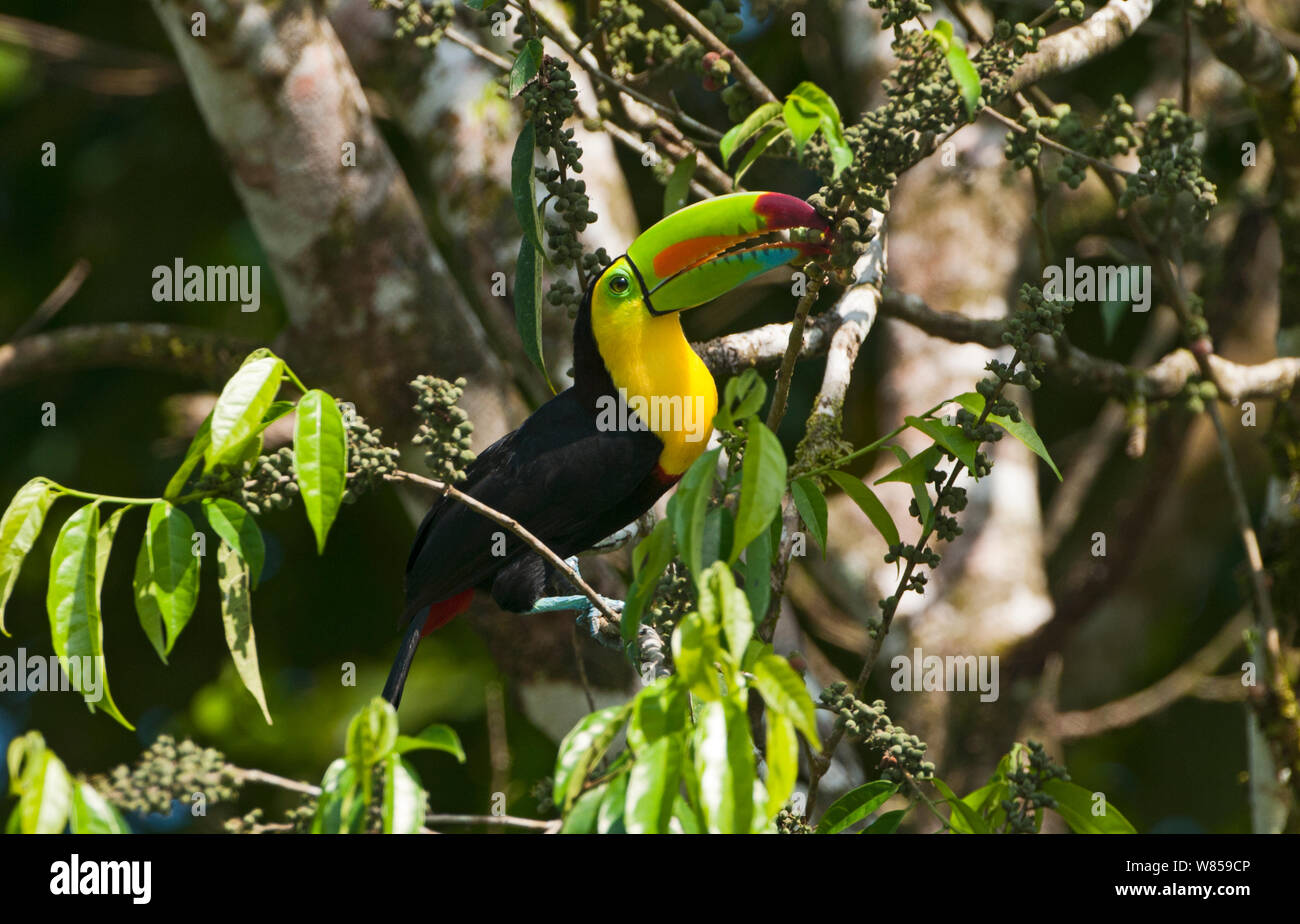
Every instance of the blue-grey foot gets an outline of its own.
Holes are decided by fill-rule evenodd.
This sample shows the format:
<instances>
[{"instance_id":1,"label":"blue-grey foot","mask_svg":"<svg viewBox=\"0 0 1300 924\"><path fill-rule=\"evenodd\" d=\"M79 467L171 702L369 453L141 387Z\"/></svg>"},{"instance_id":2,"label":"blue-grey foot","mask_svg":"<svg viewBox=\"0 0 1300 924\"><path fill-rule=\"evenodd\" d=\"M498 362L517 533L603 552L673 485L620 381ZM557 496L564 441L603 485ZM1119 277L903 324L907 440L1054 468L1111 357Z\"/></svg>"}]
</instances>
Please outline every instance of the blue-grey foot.
<instances>
[{"instance_id":1,"label":"blue-grey foot","mask_svg":"<svg viewBox=\"0 0 1300 924\"><path fill-rule=\"evenodd\" d=\"M598 642L607 647L621 649L621 641L617 632L601 633L602 614L586 595L580 594L551 596L538 599L526 615L566 611L579 611L578 620ZM621 615L624 607L624 601L600 596L601 602L614 613ZM573 556L565 561L575 572L580 574L577 557Z\"/></svg>"}]
</instances>

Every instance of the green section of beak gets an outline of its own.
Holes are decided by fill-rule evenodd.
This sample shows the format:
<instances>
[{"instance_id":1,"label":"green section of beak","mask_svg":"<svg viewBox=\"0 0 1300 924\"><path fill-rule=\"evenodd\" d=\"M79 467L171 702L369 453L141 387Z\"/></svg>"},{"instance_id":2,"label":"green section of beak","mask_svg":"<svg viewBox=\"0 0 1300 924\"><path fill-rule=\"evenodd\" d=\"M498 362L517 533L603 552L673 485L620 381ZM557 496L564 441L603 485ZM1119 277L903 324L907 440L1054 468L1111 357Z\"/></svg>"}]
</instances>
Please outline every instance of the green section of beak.
<instances>
[{"instance_id":1,"label":"green section of beak","mask_svg":"<svg viewBox=\"0 0 1300 924\"><path fill-rule=\"evenodd\" d=\"M649 228L633 242L626 254L640 275L651 313L662 314L700 305L769 270L801 257L806 259L826 249L821 243L760 239L786 229L804 229L826 233L830 225L810 206L798 198L778 193L737 193L698 203L678 211Z\"/></svg>"}]
</instances>

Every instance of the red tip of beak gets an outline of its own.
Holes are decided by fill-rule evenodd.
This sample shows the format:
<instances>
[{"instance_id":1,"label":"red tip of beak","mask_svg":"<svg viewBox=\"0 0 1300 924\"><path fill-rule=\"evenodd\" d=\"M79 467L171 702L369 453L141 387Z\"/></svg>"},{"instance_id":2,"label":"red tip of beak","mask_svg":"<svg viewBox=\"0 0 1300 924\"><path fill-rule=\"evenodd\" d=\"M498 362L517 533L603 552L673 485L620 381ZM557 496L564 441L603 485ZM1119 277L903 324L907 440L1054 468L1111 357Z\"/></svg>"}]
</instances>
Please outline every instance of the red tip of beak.
<instances>
[{"instance_id":1,"label":"red tip of beak","mask_svg":"<svg viewBox=\"0 0 1300 924\"><path fill-rule=\"evenodd\" d=\"M780 229L804 227L826 231L830 229L830 222L818 213L813 207L803 200L793 196L774 192L760 195L754 204L754 210L764 218L769 229Z\"/></svg>"}]
</instances>

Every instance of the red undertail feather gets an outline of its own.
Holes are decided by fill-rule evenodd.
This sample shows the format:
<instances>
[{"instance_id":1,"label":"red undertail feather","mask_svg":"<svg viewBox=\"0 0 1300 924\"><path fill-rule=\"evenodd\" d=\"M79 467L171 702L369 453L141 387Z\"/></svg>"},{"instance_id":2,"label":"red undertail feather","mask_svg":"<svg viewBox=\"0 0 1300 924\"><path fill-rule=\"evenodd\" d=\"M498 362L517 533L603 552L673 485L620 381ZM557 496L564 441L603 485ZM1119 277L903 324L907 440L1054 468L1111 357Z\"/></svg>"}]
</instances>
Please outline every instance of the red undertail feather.
<instances>
[{"instance_id":1,"label":"red undertail feather","mask_svg":"<svg viewBox=\"0 0 1300 924\"><path fill-rule=\"evenodd\" d=\"M469 608L474 595L474 589L470 588L446 600L434 602L429 608L425 623L421 632L421 637L425 637L432 632L444 626Z\"/></svg>"}]
</instances>

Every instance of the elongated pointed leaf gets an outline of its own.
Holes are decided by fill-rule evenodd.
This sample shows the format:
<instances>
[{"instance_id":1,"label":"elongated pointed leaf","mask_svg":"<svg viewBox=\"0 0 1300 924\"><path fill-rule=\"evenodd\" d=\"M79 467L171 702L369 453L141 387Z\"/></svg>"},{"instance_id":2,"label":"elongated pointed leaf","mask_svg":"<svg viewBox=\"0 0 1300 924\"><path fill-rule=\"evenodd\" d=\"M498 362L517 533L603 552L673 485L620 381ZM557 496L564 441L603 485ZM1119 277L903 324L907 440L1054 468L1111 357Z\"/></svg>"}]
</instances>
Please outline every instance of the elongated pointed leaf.
<instances>
[{"instance_id":1,"label":"elongated pointed leaf","mask_svg":"<svg viewBox=\"0 0 1300 924\"><path fill-rule=\"evenodd\" d=\"M416 736L398 735L394 749L396 753L403 754L416 750L437 750L453 755L459 763L465 763L466 756L458 734L450 726L435 724L426 728Z\"/></svg>"},{"instance_id":2,"label":"elongated pointed leaf","mask_svg":"<svg viewBox=\"0 0 1300 924\"><path fill-rule=\"evenodd\" d=\"M639 542L633 553L634 580L629 589L621 621L621 628L623 641L629 643L636 639L645 609L651 600L661 577L672 559L674 550L672 526L668 519L656 523L650 534Z\"/></svg>"},{"instance_id":3,"label":"elongated pointed leaf","mask_svg":"<svg viewBox=\"0 0 1300 924\"><path fill-rule=\"evenodd\" d=\"M814 748L820 747L815 718L815 708L803 680L786 659L774 653L767 653L760 657L753 666L754 686L760 693L769 709L788 717Z\"/></svg>"},{"instance_id":4,"label":"elongated pointed leaf","mask_svg":"<svg viewBox=\"0 0 1300 924\"><path fill-rule=\"evenodd\" d=\"M511 98L516 97L522 90L526 84L536 76L542 59L543 49L541 42L536 39L528 39L520 51L512 66L509 81L509 94Z\"/></svg>"},{"instance_id":5,"label":"elongated pointed leaf","mask_svg":"<svg viewBox=\"0 0 1300 924\"><path fill-rule=\"evenodd\" d=\"M809 102L790 95L785 102L783 109L784 120L792 135L797 153L801 155L805 146L821 125L820 114Z\"/></svg>"},{"instance_id":6,"label":"elongated pointed leaf","mask_svg":"<svg viewBox=\"0 0 1300 924\"><path fill-rule=\"evenodd\" d=\"M771 597L771 566L774 547L773 534L781 531L778 518L769 529L761 533L753 540L745 551L744 591L749 604L751 614L754 619L760 622L765 620Z\"/></svg>"},{"instance_id":7,"label":"elongated pointed leaf","mask_svg":"<svg viewBox=\"0 0 1300 924\"><path fill-rule=\"evenodd\" d=\"M826 810L816 829L818 833L829 834L839 833L875 811L897 792L899 784L885 780L877 780L858 787L842 796Z\"/></svg>"},{"instance_id":8,"label":"elongated pointed leaf","mask_svg":"<svg viewBox=\"0 0 1300 924\"><path fill-rule=\"evenodd\" d=\"M57 489L46 479L38 477L31 480L17 492L0 520L0 633L10 636L4 624L4 609L16 583L21 566L40 533L48 510L59 495Z\"/></svg>"},{"instance_id":9,"label":"elongated pointed leaf","mask_svg":"<svg viewBox=\"0 0 1300 924\"><path fill-rule=\"evenodd\" d=\"M47 603L53 647L61 662L75 657L77 664L65 666L65 672L91 708L100 708L130 730L134 728L117 709L109 690L103 650L103 628L98 599L98 535L100 527L98 503L92 503L81 508L71 516L60 531L51 557Z\"/></svg>"},{"instance_id":10,"label":"elongated pointed leaf","mask_svg":"<svg viewBox=\"0 0 1300 924\"><path fill-rule=\"evenodd\" d=\"M1025 419L1017 422L1001 415L989 414L986 419L1005 430L1031 450L1048 465L1059 480L1063 480L1063 476L1051 457L1036 430ZM985 399L977 393L971 392L959 396L954 400L969 412L978 416L984 411Z\"/></svg>"},{"instance_id":11,"label":"elongated pointed leaf","mask_svg":"<svg viewBox=\"0 0 1300 924\"><path fill-rule=\"evenodd\" d=\"M705 518L711 496L714 474L720 449L714 449L705 452L695 461L682 478L669 504L668 517L672 525L678 550L691 572L693 580L700 581L703 573L702 546Z\"/></svg>"},{"instance_id":12,"label":"elongated pointed leaf","mask_svg":"<svg viewBox=\"0 0 1300 924\"><path fill-rule=\"evenodd\" d=\"M259 583L265 559L265 547L261 532L254 517L242 506L226 498L205 498L203 502L205 516L219 538L231 546L249 565L253 588Z\"/></svg>"},{"instance_id":13,"label":"elongated pointed leaf","mask_svg":"<svg viewBox=\"0 0 1300 924\"><path fill-rule=\"evenodd\" d=\"M20 832L26 834L60 834L67 824L72 805L72 780L61 760L50 750L42 749L34 755L23 769L21 780L15 781L17 790L20 794L17 810Z\"/></svg>"},{"instance_id":14,"label":"elongated pointed leaf","mask_svg":"<svg viewBox=\"0 0 1300 924\"><path fill-rule=\"evenodd\" d=\"M883 813L879 816L868 826L863 830L862 834L891 834L895 833L903 820L908 813L909 809L901 809Z\"/></svg>"},{"instance_id":15,"label":"elongated pointed leaf","mask_svg":"<svg viewBox=\"0 0 1300 924\"><path fill-rule=\"evenodd\" d=\"M950 72L958 86L966 110L967 118L973 120L978 112L981 93L981 84L978 72L970 60L964 43L953 37L948 43L945 53Z\"/></svg>"},{"instance_id":16,"label":"elongated pointed leaf","mask_svg":"<svg viewBox=\"0 0 1300 924\"><path fill-rule=\"evenodd\" d=\"M318 554L323 552L329 531L338 513L346 486L347 446L341 412L333 398L321 390L313 389L303 395L298 404L294 436L294 459L301 498L317 541Z\"/></svg>"},{"instance_id":17,"label":"elongated pointed leaf","mask_svg":"<svg viewBox=\"0 0 1300 924\"><path fill-rule=\"evenodd\" d=\"M152 504L137 558L134 581L135 605L140 624L160 657L165 663L177 639L193 614L199 589L201 560L193 554L194 525L184 511L164 500Z\"/></svg>"},{"instance_id":18,"label":"elongated pointed leaf","mask_svg":"<svg viewBox=\"0 0 1300 924\"><path fill-rule=\"evenodd\" d=\"M408 834L420 831L423 826L427 808L427 795L414 768L397 754L390 754L384 761L384 794L382 810L382 824L384 833Z\"/></svg>"},{"instance_id":19,"label":"elongated pointed leaf","mask_svg":"<svg viewBox=\"0 0 1300 924\"><path fill-rule=\"evenodd\" d=\"M225 385L212 412L210 428L210 441L204 452L205 467L211 469L218 465L231 463L242 457L240 450L246 448L249 440L263 429L263 419L279 390L284 369L283 362L275 356L263 356L245 363Z\"/></svg>"},{"instance_id":20,"label":"elongated pointed leaf","mask_svg":"<svg viewBox=\"0 0 1300 924\"><path fill-rule=\"evenodd\" d=\"M268 724L273 724L266 702L258 662L254 631L251 620L251 604L249 594L249 574L246 564L232 548L222 542L217 549L218 571L218 584L221 594L221 608L226 641L240 678L258 704Z\"/></svg>"},{"instance_id":21,"label":"elongated pointed leaf","mask_svg":"<svg viewBox=\"0 0 1300 924\"><path fill-rule=\"evenodd\" d=\"M949 451L971 471L975 470L975 454L978 447L973 441L966 437L960 427L945 424L937 420L912 416L907 416L904 423L928 436L945 449Z\"/></svg>"},{"instance_id":22,"label":"elongated pointed leaf","mask_svg":"<svg viewBox=\"0 0 1300 924\"><path fill-rule=\"evenodd\" d=\"M102 589L114 538L123 515L131 508L121 506L101 526L97 535L96 554L96 598L101 601L100 608L102 614Z\"/></svg>"},{"instance_id":23,"label":"elongated pointed leaf","mask_svg":"<svg viewBox=\"0 0 1300 924\"><path fill-rule=\"evenodd\" d=\"M211 443L211 434L210 430L213 415L210 411L193 438L180 465L166 485L163 496L168 499L174 499L179 496L198 463L205 455Z\"/></svg>"},{"instance_id":24,"label":"elongated pointed leaf","mask_svg":"<svg viewBox=\"0 0 1300 924\"><path fill-rule=\"evenodd\" d=\"M739 185L750 168L762 155L773 142L788 131L783 121L771 124L760 133L742 159L736 169L734 176L734 184Z\"/></svg>"},{"instance_id":25,"label":"elongated pointed leaf","mask_svg":"<svg viewBox=\"0 0 1300 924\"><path fill-rule=\"evenodd\" d=\"M786 485L787 465L784 450L776 436L761 421L752 420L747 427L746 447L742 467L742 481L730 561L734 563L740 553L764 530L768 528L772 520L779 512Z\"/></svg>"},{"instance_id":26,"label":"elongated pointed leaf","mask_svg":"<svg viewBox=\"0 0 1300 924\"><path fill-rule=\"evenodd\" d=\"M888 511L870 488L856 477L842 471L830 471L828 475L861 509L889 545L894 545L900 541L898 530Z\"/></svg>"},{"instance_id":27,"label":"elongated pointed leaf","mask_svg":"<svg viewBox=\"0 0 1300 924\"><path fill-rule=\"evenodd\" d=\"M989 823L965 803L943 781L936 777L931 781L952 808L949 820L949 826L954 833L967 834L985 834L990 833Z\"/></svg>"},{"instance_id":28,"label":"elongated pointed leaf","mask_svg":"<svg viewBox=\"0 0 1300 924\"><path fill-rule=\"evenodd\" d=\"M536 195L536 178L534 168L536 128L531 120L524 124L516 141L511 160L511 184L513 205L526 241L539 253L544 252L542 238L542 227Z\"/></svg>"},{"instance_id":29,"label":"elongated pointed leaf","mask_svg":"<svg viewBox=\"0 0 1300 924\"><path fill-rule=\"evenodd\" d=\"M76 781L72 796L71 812L69 821L72 834L130 834L131 830L120 814L93 786L83 781Z\"/></svg>"},{"instance_id":30,"label":"elongated pointed leaf","mask_svg":"<svg viewBox=\"0 0 1300 924\"><path fill-rule=\"evenodd\" d=\"M556 392L544 363L542 340L542 268L538 251L526 236L521 242L516 265L514 304L516 327L523 343L525 354L543 374L551 391Z\"/></svg>"},{"instance_id":31,"label":"elongated pointed leaf","mask_svg":"<svg viewBox=\"0 0 1300 924\"><path fill-rule=\"evenodd\" d=\"M669 678L663 678L643 689L633 701L632 712L628 723L627 736L629 746L639 754L661 738L683 732L689 723L689 697L682 685Z\"/></svg>"},{"instance_id":32,"label":"elongated pointed leaf","mask_svg":"<svg viewBox=\"0 0 1300 924\"><path fill-rule=\"evenodd\" d=\"M929 496L926 473L935 467L942 458L941 450L934 445L913 457L909 457L905 450L898 446L889 446L891 450L899 460L900 466L873 482L877 485L892 482L901 482L911 485L922 518L928 522L932 508L932 502Z\"/></svg>"},{"instance_id":33,"label":"elongated pointed leaf","mask_svg":"<svg viewBox=\"0 0 1300 924\"><path fill-rule=\"evenodd\" d=\"M566 812L581 792L588 773L605 752L630 713L630 703L603 709L588 715L575 726L562 741L558 753L554 776L554 800Z\"/></svg>"},{"instance_id":34,"label":"elongated pointed leaf","mask_svg":"<svg viewBox=\"0 0 1300 924\"><path fill-rule=\"evenodd\" d=\"M749 732L747 713L728 698L704 703L698 711L695 735L694 762L699 781L700 803L709 833L750 833L754 811L754 784L756 776L752 742Z\"/></svg>"},{"instance_id":35,"label":"elongated pointed leaf","mask_svg":"<svg viewBox=\"0 0 1300 924\"><path fill-rule=\"evenodd\" d=\"M780 103L768 102L761 105L751 113L740 123L728 130L719 143L719 147L723 166L727 165L736 150L751 138L757 135L772 121L781 117L782 107Z\"/></svg>"},{"instance_id":36,"label":"elongated pointed leaf","mask_svg":"<svg viewBox=\"0 0 1300 924\"><path fill-rule=\"evenodd\" d=\"M624 822L629 834L650 834L667 832L677 797L680 778L680 767L683 756L683 745L680 737L673 735L660 738L638 755L629 775L625 797Z\"/></svg>"},{"instance_id":37,"label":"elongated pointed leaf","mask_svg":"<svg viewBox=\"0 0 1300 924\"><path fill-rule=\"evenodd\" d=\"M801 518L812 534L824 554L826 549L828 525L828 513L826 500L815 480L807 477L802 477L791 483L791 494Z\"/></svg>"},{"instance_id":38,"label":"elongated pointed leaf","mask_svg":"<svg viewBox=\"0 0 1300 924\"><path fill-rule=\"evenodd\" d=\"M1103 803L1095 799L1090 791L1074 783L1059 779L1052 779L1043 784L1043 791L1057 802L1055 809L1065 820L1070 829L1077 833L1108 834L1133 834L1137 831L1121 812L1107 801ZM1095 814L1094 806L1104 805L1104 814Z\"/></svg>"},{"instance_id":39,"label":"elongated pointed leaf","mask_svg":"<svg viewBox=\"0 0 1300 924\"><path fill-rule=\"evenodd\" d=\"M621 772L607 783L605 796L602 800L597 815L596 833L603 834L626 833L624 814L629 776L629 772Z\"/></svg>"},{"instance_id":40,"label":"elongated pointed leaf","mask_svg":"<svg viewBox=\"0 0 1300 924\"><path fill-rule=\"evenodd\" d=\"M798 745L796 731L793 723L786 715L769 710L767 714L767 736L765 758L767 767L766 788L767 797L766 820L772 820L789 801L797 781L798 771Z\"/></svg>"}]
</instances>

